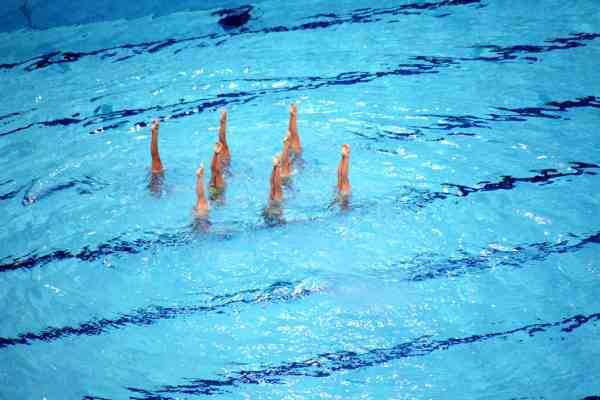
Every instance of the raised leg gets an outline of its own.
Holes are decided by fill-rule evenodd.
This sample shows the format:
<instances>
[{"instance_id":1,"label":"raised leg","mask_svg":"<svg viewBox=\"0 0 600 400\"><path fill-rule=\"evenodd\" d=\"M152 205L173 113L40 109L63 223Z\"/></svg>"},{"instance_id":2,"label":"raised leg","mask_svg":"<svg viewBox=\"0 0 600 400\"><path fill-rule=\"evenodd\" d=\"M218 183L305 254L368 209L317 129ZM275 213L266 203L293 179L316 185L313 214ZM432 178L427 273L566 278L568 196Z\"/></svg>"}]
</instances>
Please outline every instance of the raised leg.
<instances>
[{"instance_id":1,"label":"raised leg","mask_svg":"<svg viewBox=\"0 0 600 400\"><path fill-rule=\"evenodd\" d=\"M281 177L284 179L291 177L291 168L290 145L290 139L291 135L289 131L283 141L283 150L281 158Z\"/></svg>"},{"instance_id":2,"label":"raised leg","mask_svg":"<svg viewBox=\"0 0 600 400\"><path fill-rule=\"evenodd\" d=\"M151 172L154 174L158 174L162 173L164 169L161 161L158 149L158 136L160 125L160 121L157 119L155 119L151 127L151 155L152 159Z\"/></svg>"},{"instance_id":3,"label":"raised leg","mask_svg":"<svg viewBox=\"0 0 600 400\"><path fill-rule=\"evenodd\" d=\"M209 212L209 206L205 196L204 185L204 167L202 163L196 172L196 190L197 198L196 205L194 209L196 216L201 217L207 217Z\"/></svg>"},{"instance_id":4,"label":"raised leg","mask_svg":"<svg viewBox=\"0 0 600 400\"><path fill-rule=\"evenodd\" d=\"M348 197L351 193L351 187L348 175L349 169L350 146L347 144L343 144L341 152L341 159L338 168L338 184L337 182L338 193L340 197Z\"/></svg>"},{"instance_id":5,"label":"raised leg","mask_svg":"<svg viewBox=\"0 0 600 400\"><path fill-rule=\"evenodd\" d=\"M225 188L225 182L223 176L223 166L221 158L221 153L223 148L220 142L216 142L214 149L214 152L211 164L211 173L210 188L209 188L212 200L218 200L224 192Z\"/></svg>"},{"instance_id":6,"label":"raised leg","mask_svg":"<svg viewBox=\"0 0 600 400\"><path fill-rule=\"evenodd\" d=\"M279 225L285 222L283 218L283 210L282 205L283 197L281 173L281 155L276 155L273 159L273 166L270 182L269 203L263 214L266 224L270 226Z\"/></svg>"},{"instance_id":7,"label":"raised leg","mask_svg":"<svg viewBox=\"0 0 600 400\"><path fill-rule=\"evenodd\" d=\"M219 139L219 143L222 145L221 158L223 164L228 165L230 160L230 152L227 143L226 133L227 123L227 113L225 110L221 110L220 115Z\"/></svg>"},{"instance_id":8,"label":"raised leg","mask_svg":"<svg viewBox=\"0 0 600 400\"><path fill-rule=\"evenodd\" d=\"M290 107L290 116L288 130L290 133L290 142L291 150L294 154L298 155L301 153L302 149L298 132L297 123L297 106L293 103Z\"/></svg>"},{"instance_id":9,"label":"raised leg","mask_svg":"<svg viewBox=\"0 0 600 400\"><path fill-rule=\"evenodd\" d=\"M273 159L273 167L271 176L270 181L270 188L269 203L281 203L283 199L282 183L281 174L281 155L277 154Z\"/></svg>"}]
</instances>

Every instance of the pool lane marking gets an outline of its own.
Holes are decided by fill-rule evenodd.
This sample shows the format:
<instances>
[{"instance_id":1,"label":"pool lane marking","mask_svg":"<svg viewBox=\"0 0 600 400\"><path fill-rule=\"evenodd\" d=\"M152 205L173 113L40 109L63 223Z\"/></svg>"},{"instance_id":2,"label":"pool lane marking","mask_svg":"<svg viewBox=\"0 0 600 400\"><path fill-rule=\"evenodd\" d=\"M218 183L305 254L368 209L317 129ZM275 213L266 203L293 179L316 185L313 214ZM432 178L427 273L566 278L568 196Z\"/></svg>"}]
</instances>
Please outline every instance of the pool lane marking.
<instances>
[{"instance_id":1,"label":"pool lane marking","mask_svg":"<svg viewBox=\"0 0 600 400\"><path fill-rule=\"evenodd\" d=\"M19 333L16 337L0 337L0 349L17 345L30 345L36 342L44 342L49 343L69 336L95 336L131 326L148 326L153 325L163 320L173 319L203 313L217 313L222 314L238 305L248 304L246 305L293 301L322 292L325 288L303 288L298 286L301 282L278 281L263 289L246 289L235 293L216 295L207 301L205 305L173 306L152 305L137 309L129 313L121 314L115 318L97 318L83 322L75 326L53 327L47 327L38 332Z\"/></svg>"},{"instance_id":2,"label":"pool lane marking","mask_svg":"<svg viewBox=\"0 0 600 400\"><path fill-rule=\"evenodd\" d=\"M379 128L376 123L369 123L362 127L360 132L349 128L348 132L367 140L377 142L387 139L398 140L412 140L426 135L421 131L447 131L446 136L437 137L429 140L435 142L443 141L449 136L464 136L469 137L478 136L477 134L461 131L465 129L490 129L494 127L489 123L508 122L526 122L533 118L543 118L557 120L564 120L568 118L557 114L567 112L572 109L587 108L600 109L600 98L593 96L583 96L574 100L556 101L550 101L541 106L535 106L511 108L503 107L495 107L493 108L510 114L488 113L483 116L469 115L427 114L415 114L419 117L434 118L439 120L429 125L403 125L406 129L401 132L392 131L384 128ZM376 150L384 153L397 154L394 150L380 148Z\"/></svg>"},{"instance_id":3,"label":"pool lane marking","mask_svg":"<svg viewBox=\"0 0 600 400\"><path fill-rule=\"evenodd\" d=\"M374 9L359 9L341 16L333 13L323 14L302 19L311 18L316 20L298 25L288 26L273 26L255 30L243 29L221 33L212 33L184 38L170 38L132 44L123 44L111 47L98 49L90 51L54 51L18 62L0 64L0 70L8 70L24 65L24 71L31 72L46 68L52 65L72 63L86 57L100 55L100 60L110 59L114 57L119 57L112 62L123 61L142 54L151 54L168 48L177 44L210 40L214 42L214 46L221 46L229 39L243 35L265 34L287 32L323 29L343 24L367 23L380 22L381 18L374 19L375 16L390 15L398 15L408 11L421 11L434 10L444 7L452 6L478 4L480 9L483 5L480 0L457 0L452 1L444 0L436 2L411 3L393 7ZM194 48L206 47L205 43L194 43ZM125 55L115 52L119 50L125 50L129 53ZM175 54L190 47L177 49L174 53Z\"/></svg>"},{"instance_id":4,"label":"pool lane marking","mask_svg":"<svg viewBox=\"0 0 600 400\"><path fill-rule=\"evenodd\" d=\"M185 245L193 241L198 237L191 230L182 233L170 234L162 234L158 239L152 240L139 239L132 241L125 241L117 237L99 245L94 249L86 246L77 253L67 250L61 249L39 256L31 252L24 256L18 257L7 256L0 260L0 273L23 269L30 269L46 265L52 262L71 259L90 262L112 254L121 253L135 254L158 245L168 247ZM599 169L600 165L583 162L570 162L573 172L561 172L554 169L544 169L534 176L522 177L503 176L499 182L483 182L477 187L447 183L443 185L449 188L456 188L457 193L442 191L421 191L411 188L416 195L407 197L405 193L394 200L395 205L423 208L436 200L457 199L466 197L476 193L503 190L511 190L517 187L517 183L549 184L559 179L584 175L597 175L589 169ZM212 234L208 233L205 237L226 240L232 238L241 231L231 231ZM299 222L308 222L323 219L316 216ZM255 226L253 230L274 228L262 226ZM249 231L246 229L241 232Z\"/></svg>"},{"instance_id":5,"label":"pool lane marking","mask_svg":"<svg viewBox=\"0 0 600 400\"><path fill-rule=\"evenodd\" d=\"M581 237L571 234L571 238L576 238L580 241L571 244L567 239L556 243L543 242L517 245L508 249L502 249L489 247L482 250L480 254L458 258L450 258L438 261L430 256L428 260L418 256L409 261L395 262L387 262L385 266L390 267L400 266L403 270L393 270L387 269L379 272L387 279L394 278L398 274L403 275L397 280L409 282L419 282L441 278L455 278L504 266L515 268L523 268L528 267L529 263L542 261L554 254L574 253L592 244L596 245L600 244L600 231Z\"/></svg>"},{"instance_id":6,"label":"pool lane marking","mask_svg":"<svg viewBox=\"0 0 600 400\"><path fill-rule=\"evenodd\" d=\"M130 398L138 400L163 399L173 399L165 396L194 395L211 395L227 393L231 389L250 384L283 384L286 377L325 378L337 373L372 367L407 358L427 356L433 352L447 350L459 346L485 342L494 339L505 339L520 334L525 334L529 337L534 337L540 333L560 328L559 334L568 334L589 323L596 325L600 319L600 312L586 315L580 314L557 321L531 324L509 330L479 334L459 338L435 339L430 336L423 336L391 347L375 348L364 352L344 351L337 351L322 353L301 361L286 362L253 370L241 370L224 374L214 378L186 378L184 384L166 385L150 390L133 387L126 388L134 393Z\"/></svg>"},{"instance_id":7,"label":"pool lane marking","mask_svg":"<svg viewBox=\"0 0 600 400\"><path fill-rule=\"evenodd\" d=\"M437 73L436 69L446 66L452 65L452 61L444 58L419 56L410 59L413 63L398 64L397 68L378 72L364 72L358 71L341 73L334 77L316 78L308 78L307 82L295 83L289 86L217 94L215 97L183 101L165 105L155 105L143 108L125 109L96 114L85 117L72 118L72 117L33 123L0 133L0 137L5 136L26 130L34 126L46 127L59 126L67 126L81 124L85 127L95 124L100 125L88 133L93 134L100 134L112 129L118 128L130 122L120 119L136 116L151 111L158 113L172 109L173 114L159 117L162 121L187 117L196 115L205 111L214 111L220 108L235 104L243 105L263 96L291 92L299 90L314 90L325 86L346 85L352 85L358 83L366 83L382 77L394 75L412 75L426 73ZM133 127L138 129L147 127L147 121L138 121L133 123ZM109 125L102 125L107 121L122 120Z\"/></svg>"}]
</instances>

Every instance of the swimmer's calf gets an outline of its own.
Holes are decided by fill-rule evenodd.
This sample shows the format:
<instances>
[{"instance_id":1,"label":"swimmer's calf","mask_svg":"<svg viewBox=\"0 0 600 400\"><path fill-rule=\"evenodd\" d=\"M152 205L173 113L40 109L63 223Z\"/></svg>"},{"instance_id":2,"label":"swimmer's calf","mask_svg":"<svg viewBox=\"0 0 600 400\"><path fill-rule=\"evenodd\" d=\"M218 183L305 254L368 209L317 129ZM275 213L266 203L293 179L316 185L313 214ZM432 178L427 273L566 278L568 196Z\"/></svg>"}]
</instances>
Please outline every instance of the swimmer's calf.
<instances>
[{"instance_id":1,"label":"swimmer's calf","mask_svg":"<svg viewBox=\"0 0 600 400\"><path fill-rule=\"evenodd\" d=\"M266 223L269 226L279 225L285 223L283 216L282 202L283 200L282 181L281 172L281 155L276 155L273 159L273 167L270 179L270 189L268 205L264 211L263 215Z\"/></svg>"},{"instance_id":2,"label":"swimmer's calf","mask_svg":"<svg viewBox=\"0 0 600 400\"><path fill-rule=\"evenodd\" d=\"M204 185L204 167L202 163L196 172L196 190L197 200L194 209L195 216L200 218L204 218L208 217L209 211L209 206L205 196Z\"/></svg>"},{"instance_id":3,"label":"swimmer's calf","mask_svg":"<svg viewBox=\"0 0 600 400\"><path fill-rule=\"evenodd\" d=\"M283 179L288 179L291 175L291 167L290 148L291 146L290 141L291 135L289 130L283 141L283 149L281 157L281 172L280 174Z\"/></svg>"},{"instance_id":4,"label":"swimmer's calf","mask_svg":"<svg viewBox=\"0 0 600 400\"><path fill-rule=\"evenodd\" d=\"M222 143L218 142L215 144L213 156L211 164L211 178L209 188L211 195L211 200L216 200L221 197L225 189L225 182L223 176L223 163L221 157L223 148Z\"/></svg>"},{"instance_id":5,"label":"swimmer's calf","mask_svg":"<svg viewBox=\"0 0 600 400\"><path fill-rule=\"evenodd\" d=\"M339 164L337 173L338 181L337 185L338 195L341 198L348 198L351 194L351 187L348 175L349 171L349 167L350 147L348 144L343 144L341 151L341 159Z\"/></svg>"},{"instance_id":6,"label":"swimmer's calf","mask_svg":"<svg viewBox=\"0 0 600 400\"><path fill-rule=\"evenodd\" d=\"M229 148L227 144L226 132L227 122L227 110L221 110L220 115L219 139L219 143L222 145L221 155L221 162L225 165L229 164L231 158Z\"/></svg>"},{"instance_id":7,"label":"swimmer's calf","mask_svg":"<svg viewBox=\"0 0 600 400\"><path fill-rule=\"evenodd\" d=\"M290 148L292 153L297 156L301 153L302 149L298 132L297 123L297 107L295 103L292 103L290 107L290 116L288 130L290 133Z\"/></svg>"},{"instance_id":8,"label":"swimmer's calf","mask_svg":"<svg viewBox=\"0 0 600 400\"><path fill-rule=\"evenodd\" d=\"M151 170L152 174L161 174L164 170L160 157L158 149L158 136L160 125L160 121L156 118L151 125L151 155L152 159Z\"/></svg>"},{"instance_id":9,"label":"swimmer's calf","mask_svg":"<svg viewBox=\"0 0 600 400\"><path fill-rule=\"evenodd\" d=\"M282 184L281 169L281 157L278 153L273 159L273 165L270 183L269 206L282 203L283 198Z\"/></svg>"}]
</instances>

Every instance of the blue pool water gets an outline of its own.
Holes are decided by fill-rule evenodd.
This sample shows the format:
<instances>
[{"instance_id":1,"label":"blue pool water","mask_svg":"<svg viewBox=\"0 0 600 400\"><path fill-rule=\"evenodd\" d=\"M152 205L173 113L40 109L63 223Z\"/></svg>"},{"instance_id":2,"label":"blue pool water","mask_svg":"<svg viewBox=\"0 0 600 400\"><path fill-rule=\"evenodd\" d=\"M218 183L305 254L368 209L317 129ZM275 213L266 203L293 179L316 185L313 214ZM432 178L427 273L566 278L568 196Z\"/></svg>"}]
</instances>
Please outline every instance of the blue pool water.
<instances>
[{"instance_id":1,"label":"blue pool water","mask_svg":"<svg viewBox=\"0 0 600 400\"><path fill-rule=\"evenodd\" d=\"M600 191L600 79L600 9L594 0L522 2L501 0L307 1L292 3L264 0L245 8L241 2L160 5L156 2L78 4L33 2L25 12L9 1L0 38L0 322L0 399L266 399L579 399L600 395ZM225 204L212 207L208 232L194 231L195 171L201 162L209 166L221 106L229 111L229 143L232 159ZM267 203L272 156L281 149L291 101L297 103L304 156L285 195L283 226L267 227L260 214ZM354 191L349 211L328 207L333 197L340 144L351 144L350 180ZM160 197L148 191L150 120L162 118L159 146L166 173ZM238 9L238 27L218 22Z\"/></svg>"}]
</instances>

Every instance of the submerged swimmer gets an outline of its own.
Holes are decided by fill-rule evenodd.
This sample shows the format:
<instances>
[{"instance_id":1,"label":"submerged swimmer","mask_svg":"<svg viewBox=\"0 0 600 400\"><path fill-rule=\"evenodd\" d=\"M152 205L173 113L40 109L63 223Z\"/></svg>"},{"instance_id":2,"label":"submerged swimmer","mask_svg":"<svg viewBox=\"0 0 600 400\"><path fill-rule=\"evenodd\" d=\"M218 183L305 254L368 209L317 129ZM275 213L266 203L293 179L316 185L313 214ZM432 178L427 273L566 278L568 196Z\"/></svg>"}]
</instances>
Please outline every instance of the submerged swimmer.
<instances>
[{"instance_id":1,"label":"submerged swimmer","mask_svg":"<svg viewBox=\"0 0 600 400\"><path fill-rule=\"evenodd\" d=\"M282 202L283 200L282 181L281 172L281 157L278 153L273 159L273 167L270 179L270 189L268 206L264 212L265 223L268 225L276 225L284 223L283 216Z\"/></svg>"},{"instance_id":2,"label":"submerged swimmer","mask_svg":"<svg viewBox=\"0 0 600 400\"><path fill-rule=\"evenodd\" d=\"M221 156L222 155L223 147L221 143L217 142L214 148L214 152L211 164L211 177L209 191L211 200L215 201L218 200L222 200L222 196L225 190L225 182L223 176L223 164Z\"/></svg>"},{"instance_id":3,"label":"submerged swimmer","mask_svg":"<svg viewBox=\"0 0 600 400\"><path fill-rule=\"evenodd\" d=\"M341 159L338 168L337 177L338 175L337 190L337 199L340 203L340 204L344 209L348 207L349 201L351 194L351 187L348 175L349 169L350 146L347 144L343 144L341 151Z\"/></svg>"},{"instance_id":4,"label":"submerged swimmer","mask_svg":"<svg viewBox=\"0 0 600 400\"><path fill-rule=\"evenodd\" d=\"M164 177L164 169L160 157L158 149L158 137L160 122L158 119L155 119L151 126L151 149L150 147L152 161L151 166L151 172L149 186L150 191L155 195L158 196L162 193L162 188Z\"/></svg>"},{"instance_id":5,"label":"submerged swimmer","mask_svg":"<svg viewBox=\"0 0 600 400\"><path fill-rule=\"evenodd\" d=\"M290 116L288 130L290 134L290 146L291 152L296 156L300 156L302 149L298 133L297 122L297 107L295 103L292 103L290 107Z\"/></svg>"},{"instance_id":6,"label":"submerged swimmer","mask_svg":"<svg viewBox=\"0 0 600 400\"><path fill-rule=\"evenodd\" d=\"M221 161L225 166L229 165L230 159L230 152L227 143L226 135L227 119L227 114L226 110L221 110L220 115L219 139L219 142L222 146L221 157Z\"/></svg>"}]
</instances>

